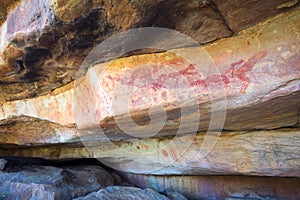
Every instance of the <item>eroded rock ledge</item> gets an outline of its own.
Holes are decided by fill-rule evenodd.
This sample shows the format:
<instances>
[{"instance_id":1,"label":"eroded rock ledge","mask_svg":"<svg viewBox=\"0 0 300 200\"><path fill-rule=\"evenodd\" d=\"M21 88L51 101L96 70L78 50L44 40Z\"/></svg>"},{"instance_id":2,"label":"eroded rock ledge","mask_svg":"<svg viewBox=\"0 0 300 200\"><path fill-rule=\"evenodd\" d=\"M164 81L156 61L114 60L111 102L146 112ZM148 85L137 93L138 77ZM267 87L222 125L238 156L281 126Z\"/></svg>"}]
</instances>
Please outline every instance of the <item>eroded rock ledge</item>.
<instances>
[{"instance_id":1,"label":"eroded rock ledge","mask_svg":"<svg viewBox=\"0 0 300 200\"><path fill-rule=\"evenodd\" d=\"M85 142L84 145L76 143L61 143L56 145L23 147L2 145L0 156L11 155L9 156L40 157L51 159L92 158L99 158L102 162L115 169L134 173L155 174L218 175L224 174L231 175L250 175L271 176L294 177L300 177L299 167L300 167L299 153L300 143L300 133L299 129L280 129L282 130L260 131L224 132L218 139L217 143L207 156L203 158L201 152L211 148L208 146L202 146L205 138L205 133L200 133L196 135L187 135L178 137L164 138L134 139L126 141L113 142L109 141L101 141ZM214 137L211 132L210 137Z\"/></svg>"}]
</instances>

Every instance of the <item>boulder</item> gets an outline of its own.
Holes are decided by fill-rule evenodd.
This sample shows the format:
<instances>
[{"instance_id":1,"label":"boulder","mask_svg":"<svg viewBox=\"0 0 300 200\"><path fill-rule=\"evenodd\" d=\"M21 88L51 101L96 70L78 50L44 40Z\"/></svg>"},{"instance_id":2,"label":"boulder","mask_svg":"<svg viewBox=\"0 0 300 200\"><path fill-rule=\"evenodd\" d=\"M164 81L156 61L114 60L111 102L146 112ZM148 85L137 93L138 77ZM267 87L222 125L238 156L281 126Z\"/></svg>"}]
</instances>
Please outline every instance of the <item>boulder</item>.
<instances>
[{"instance_id":1,"label":"boulder","mask_svg":"<svg viewBox=\"0 0 300 200\"><path fill-rule=\"evenodd\" d=\"M6 200L15 199L25 200L30 199L32 200L37 199L71 199L79 196L83 196L91 192L93 192L105 187L114 185L116 182L113 176L99 166L72 166L60 168L51 166L31 165L23 166L9 168L8 170L0 171L0 187L1 195L4 195Z\"/></svg>"}]
</instances>

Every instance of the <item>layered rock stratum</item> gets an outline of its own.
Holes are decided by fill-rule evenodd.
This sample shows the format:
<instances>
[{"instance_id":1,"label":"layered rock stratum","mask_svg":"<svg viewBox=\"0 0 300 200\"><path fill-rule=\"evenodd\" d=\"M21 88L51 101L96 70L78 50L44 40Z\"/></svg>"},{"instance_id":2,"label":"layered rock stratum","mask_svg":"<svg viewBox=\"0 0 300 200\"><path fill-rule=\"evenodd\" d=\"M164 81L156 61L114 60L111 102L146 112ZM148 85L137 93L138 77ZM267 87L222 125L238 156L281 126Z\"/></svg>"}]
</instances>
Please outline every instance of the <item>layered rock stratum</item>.
<instances>
[{"instance_id":1,"label":"layered rock stratum","mask_svg":"<svg viewBox=\"0 0 300 200\"><path fill-rule=\"evenodd\" d=\"M110 167L123 172L128 181L143 188L149 187L161 193L179 192L190 198L241 198L269 198L282 199L299 197L300 157L300 18L299 1L242 1L238 3L234 0L188 1L163 0L155 1L100 1L96 0L88 1L57 0L0 2L1 9L0 22L1 26L0 39L0 156L38 157L53 160L63 160L83 158L96 158ZM153 31L155 27L169 28L187 36L194 42L176 44L177 33L157 34L149 38L134 38L147 48L124 51L131 43L135 33L142 34L144 30ZM94 193L85 198L96 198L110 191L118 191L126 196L135 191L142 195L160 195L150 190L111 187ZM110 43L111 39L125 33L117 43ZM227 185L225 192L219 191ZM126 33L134 33L129 38ZM117 56L116 52L123 53Z\"/></svg>"}]
</instances>

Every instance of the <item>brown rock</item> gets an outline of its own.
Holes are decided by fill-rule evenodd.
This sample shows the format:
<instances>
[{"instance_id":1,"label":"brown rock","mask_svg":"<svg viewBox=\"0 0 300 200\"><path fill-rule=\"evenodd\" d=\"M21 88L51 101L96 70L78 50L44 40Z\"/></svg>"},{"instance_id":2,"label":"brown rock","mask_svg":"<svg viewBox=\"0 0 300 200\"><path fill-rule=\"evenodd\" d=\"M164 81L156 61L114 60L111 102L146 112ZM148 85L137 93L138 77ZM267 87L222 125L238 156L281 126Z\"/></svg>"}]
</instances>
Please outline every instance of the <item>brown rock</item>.
<instances>
[{"instance_id":1,"label":"brown rock","mask_svg":"<svg viewBox=\"0 0 300 200\"><path fill-rule=\"evenodd\" d=\"M133 1L133 5L135 5L140 12L141 18L141 24L146 27L150 26L167 28L174 29L189 36L201 44L203 44L225 37L230 37L233 33L227 26L224 22L222 17L212 4L206 2L194 0L187 1L177 0L168 0L150 1L140 0L138 1ZM149 12L149 10L154 11L156 12Z\"/></svg>"},{"instance_id":2,"label":"brown rock","mask_svg":"<svg viewBox=\"0 0 300 200\"><path fill-rule=\"evenodd\" d=\"M10 144L18 145L39 144L45 144L45 145L68 142L72 142L79 141L78 137L79 133L73 125L68 127L64 126L45 120L41 120L37 118L21 117L17 117L19 118L14 117L7 120L2 121L0 132L0 143L9 145Z\"/></svg>"},{"instance_id":3,"label":"brown rock","mask_svg":"<svg viewBox=\"0 0 300 200\"><path fill-rule=\"evenodd\" d=\"M0 25L2 25L2 23L6 20L7 14L9 14L10 11L16 6L19 1L17 0L4 0L0 2Z\"/></svg>"},{"instance_id":4,"label":"brown rock","mask_svg":"<svg viewBox=\"0 0 300 200\"><path fill-rule=\"evenodd\" d=\"M227 29L218 15L211 8L199 6L198 1L194 1L186 5L178 1L171 2L165 1L166 7L173 4L177 6L168 7L168 13L160 17L158 21L150 16L160 15L161 2L136 1L132 3L126 0L116 1L97 0L87 1L59 0L61 1L21 1L14 10L9 13L7 20L3 25L0 34L1 41L0 46L0 82L5 83L10 85L0 85L3 96L0 96L0 103L13 100L32 97L49 92L54 89L69 83L76 78L75 74L84 58L92 48L112 34L135 27L152 26L161 26L175 29L188 35L201 43L209 42L219 38L226 37L232 34ZM175 25L166 24L162 24L166 17L172 17ZM182 13L181 16L176 17L177 13ZM203 9L203 13L198 11L198 9ZM26 83L21 86L20 83Z\"/></svg>"},{"instance_id":5,"label":"brown rock","mask_svg":"<svg viewBox=\"0 0 300 200\"><path fill-rule=\"evenodd\" d=\"M238 32L244 29L254 25L261 21L280 13L284 10L286 10L300 6L299 5L299 0L274 0L270 1L242 0L212 0L226 21L228 26L235 32Z\"/></svg>"}]
</instances>

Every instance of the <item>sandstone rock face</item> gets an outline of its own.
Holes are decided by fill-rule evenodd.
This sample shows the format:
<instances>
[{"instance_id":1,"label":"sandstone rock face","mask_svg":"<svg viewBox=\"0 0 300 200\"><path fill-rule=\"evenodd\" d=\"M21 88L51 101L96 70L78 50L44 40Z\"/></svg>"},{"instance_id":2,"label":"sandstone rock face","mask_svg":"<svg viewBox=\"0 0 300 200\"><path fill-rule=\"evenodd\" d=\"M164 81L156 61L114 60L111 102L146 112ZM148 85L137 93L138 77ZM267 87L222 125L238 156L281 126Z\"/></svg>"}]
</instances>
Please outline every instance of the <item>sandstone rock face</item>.
<instances>
[{"instance_id":1,"label":"sandstone rock face","mask_svg":"<svg viewBox=\"0 0 300 200\"><path fill-rule=\"evenodd\" d=\"M185 199L184 195L191 199L241 199L254 198L295 199L299 198L300 156L300 20L299 0L251 1L197 0L188 1L176 0L95 0L85 1L63 0L25 0L9 2L0 1L0 156L40 157L53 160L81 158L97 158L105 164L117 170L133 184L143 188L123 187L104 187L124 184L119 176L113 173L109 174L98 166L82 166L64 167L42 166L14 168L4 160L0 160L0 192L4 190L7 199L93 199L132 199ZM160 27L173 29L192 38L187 41L177 40L177 33L143 35L144 27L150 32ZM132 41L137 41L142 48L133 48ZM123 36L116 41L114 36Z\"/></svg>"},{"instance_id":2,"label":"sandstone rock face","mask_svg":"<svg viewBox=\"0 0 300 200\"><path fill-rule=\"evenodd\" d=\"M136 1L128 2L127 0L115 1L100 0L86 1L63 0L35 1L21 1L8 15L2 17L8 19L3 23L0 35L1 39L0 48L0 82L7 85L1 85L2 95L0 99L0 103L8 101L36 96L50 92L54 89L69 83L76 78L75 74L84 58L93 47L114 33L130 29L135 27L156 26L176 29L192 37L201 44L232 35L232 33L212 6L200 3L195 0L188 3L177 0L168 1L164 0L156 1ZM5 0L2 6L4 10L10 4ZM175 21L168 24L169 18ZM146 10L151 10L151 14ZM178 17L177 13L182 13Z\"/></svg>"},{"instance_id":3,"label":"sandstone rock face","mask_svg":"<svg viewBox=\"0 0 300 200\"><path fill-rule=\"evenodd\" d=\"M104 158L100 160L110 166L120 170L136 173L153 174L231 174L279 176L288 177L286 176L296 177L300 177L299 168L299 130L294 131L290 130L282 130L280 131L262 131L222 133L216 144L206 157L203 158L203 154L211 147L204 145L205 135L201 134L194 136L187 135L187 136L164 139L150 139L131 141L120 146L117 142L111 149L86 147L93 153L95 157ZM211 134L206 137L217 137ZM290 149L295 149L292 153Z\"/></svg>"},{"instance_id":4,"label":"sandstone rock face","mask_svg":"<svg viewBox=\"0 0 300 200\"><path fill-rule=\"evenodd\" d=\"M17 2L19 1L4 0L0 2L0 25L6 20L7 16L12 9L17 5L18 5Z\"/></svg>"},{"instance_id":5,"label":"sandstone rock face","mask_svg":"<svg viewBox=\"0 0 300 200\"><path fill-rule=\"evenodd\" d=\"M166 174L234 174L280 176L299 176L298 142L299 131L297 127L299 116L300 89L299 8L292 11L282 14L252 28L248 29L236 36L218 41L207 46L185 48L159 53L134 56L113 60L90 67L85 75L79 78L77 82L56 90L50 94L30 99L7 102L2 105L0 115L2 131L1 140L2 146L1 155L37 156L55 159L80 157L98 157L112 167L135 173ZM65 145L54 149L49 146L27 148L27 144L44 145ZM126 100L126 97L134 87L138 88ZM132 137L151 137L157 138L141 139L132 139ZM215 126L215 122L221 122L222 127ZM208 139L204 135L209 126ZM164 120L160 118L165 112L167 116ZM108 139L128 141L111 142ZM152 115L150 118L148 110L152 108ZM221 128L226 130L219 137ZM253 131L256 129L265 129L265 131ZM163 139L159 136L173 136ZM85 147L78 142L83 140ZM162 120L164 126L160 129ZM221 115L226 112L226 117ZM130 123L132 118L134 123Z\"/></svg>"}]
</instances>

